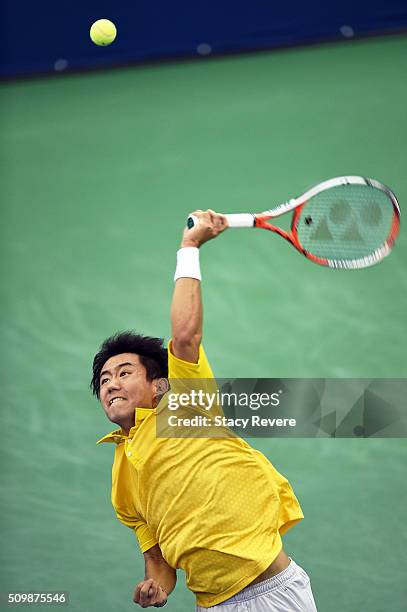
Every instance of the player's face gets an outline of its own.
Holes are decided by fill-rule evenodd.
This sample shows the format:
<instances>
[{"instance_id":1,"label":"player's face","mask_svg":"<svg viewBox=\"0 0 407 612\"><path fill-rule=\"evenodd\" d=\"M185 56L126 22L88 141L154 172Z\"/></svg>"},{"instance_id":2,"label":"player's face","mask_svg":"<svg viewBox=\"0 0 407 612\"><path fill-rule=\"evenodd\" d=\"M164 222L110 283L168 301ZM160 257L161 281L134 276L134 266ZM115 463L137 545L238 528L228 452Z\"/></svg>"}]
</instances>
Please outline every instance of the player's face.
<instances>
[{"instance_id":1,"label":"player's face","mask_svg":"<svg viewBox=\"0 0 407 612\"><path fill-rule=\"evenodd\" d=\"M138 355L131 353L123 353L110 358L103 366L100 378L100 401L109 420L119 425L127 432L134 424L134 412L136 407L153 408L155 388L153 381L148 381L146 375L146 369L141 363Z\"/></svg>"}]
</instances>

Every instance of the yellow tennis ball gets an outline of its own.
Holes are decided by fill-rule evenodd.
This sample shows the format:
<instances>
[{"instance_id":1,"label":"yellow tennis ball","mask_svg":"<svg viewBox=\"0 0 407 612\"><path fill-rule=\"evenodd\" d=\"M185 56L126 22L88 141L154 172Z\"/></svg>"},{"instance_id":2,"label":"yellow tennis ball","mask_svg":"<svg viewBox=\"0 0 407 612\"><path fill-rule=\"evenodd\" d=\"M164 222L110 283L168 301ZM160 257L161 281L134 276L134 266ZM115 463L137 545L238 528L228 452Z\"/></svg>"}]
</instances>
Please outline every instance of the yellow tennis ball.
<instances>
[{"instance_id":1,"label":"yellow tennis ball","mask_svg":"<svg viewBox=\"0 0 407 612\"><path fill-rule=\"evenodd\" d=\"M114 23L107 19L100 19L94 22L90 29L90 38L96 45L101 46L106 46L111 44L115 40L117 33L116 27Z\"/></svg>"}]
</instances>

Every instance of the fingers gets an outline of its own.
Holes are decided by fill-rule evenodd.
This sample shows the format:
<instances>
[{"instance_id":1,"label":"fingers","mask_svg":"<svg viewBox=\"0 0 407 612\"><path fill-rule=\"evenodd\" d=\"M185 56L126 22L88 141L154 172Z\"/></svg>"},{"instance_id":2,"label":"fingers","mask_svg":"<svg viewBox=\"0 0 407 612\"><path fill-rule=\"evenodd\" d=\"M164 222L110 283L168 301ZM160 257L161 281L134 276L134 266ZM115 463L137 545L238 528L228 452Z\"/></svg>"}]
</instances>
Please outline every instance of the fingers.
<instances>
[{"instance_id":1,"label":"fingers","mask_svg":"<svg viewBox=\"0 0 407 612\"><path fill-rule=\"evenodd\" d=\"M190 216L193 216L197 218L199 222L195 224L192 228L184 230L181 247L188 246L194 246L199 247L206 242L216 237L228 227L226 216L209 209L205 211L198 209L190 213Z\"/></svg>"},{"instance_id":2,"label":"fingers","mask_svg":"<svg viewBox=\"0 0 407 612\"><path fill-rule=\"evenodd\" d=\"M168 596L165 590L153 579L149 579L139 583L136 587L133 596L133 601L138 604L143 608L149 607L155 604L160 604L166 601Z\"/></svg>"},{"instance_id":3,"label":"fingers","mask_svg":"<svg viewBox=\"0 0 407 612\"><path fill-rule=\"evenodd\" d=\"M216 212L208 208L207 212L210 216L211 221L213 225L219 232L224 231L228 225L227 224L226 216L222 214Z\"/></svg>"},{"instance_id":4,"label":"fingers","mask_svg":"<svg viewBox=\"0 0 407 612\"><path fill-rule=\"evenodd\" d=\"M207 209L205 212L199 209L189 214L196 216L199 220L199 224L205 227L205 228L213 233L213 237L219 233L225 230L228 226L227 220L225 215L218 213L211 209Z\"/></svg>"},{"instance_id":5,"label":"fingers","mask_svg":"<svg viewBox=\"0 0 407 612\"><path fill-rule=\"evenodd\" d=\"M134 603L138 604L144 608L153 605L157 602L157 598L160 598L161 589L156 581L152 579L148 579L138 584L134 592L133 599Z\"/></svg>"}]
</instances>

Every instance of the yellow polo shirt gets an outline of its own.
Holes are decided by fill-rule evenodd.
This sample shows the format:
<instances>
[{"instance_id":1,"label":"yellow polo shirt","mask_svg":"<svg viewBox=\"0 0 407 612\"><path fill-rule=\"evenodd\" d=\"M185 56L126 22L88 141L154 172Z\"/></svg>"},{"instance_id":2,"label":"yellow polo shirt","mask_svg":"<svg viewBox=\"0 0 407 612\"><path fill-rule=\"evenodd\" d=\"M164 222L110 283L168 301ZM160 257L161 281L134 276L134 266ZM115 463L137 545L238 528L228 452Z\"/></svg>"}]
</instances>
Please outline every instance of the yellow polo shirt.
<instances>
[{"instance_id":1,"label":"yellow polo shirt","mask_svg":"<svg viewBox=\"0 0 407 612\"><path fill-rule=\"evenodd\" d=\"M136 408L134 426L127 437L120 428L98 441L116 443L112 475L112 502L119 520L135 532L143 553L158 543L164 558L171 567L184 569L188 588L196 594L197 605L208 607L218 604L232 596L249 584L272 563L282 548L281 535L304 516L289 483L264 456L239 437L223 438L160 438L156 436L156 409ZM168 353L169 378L214 378L204 351L201 346L197 365L183 361L172 355L170 342Z\"/></svg>"}]
</instances>

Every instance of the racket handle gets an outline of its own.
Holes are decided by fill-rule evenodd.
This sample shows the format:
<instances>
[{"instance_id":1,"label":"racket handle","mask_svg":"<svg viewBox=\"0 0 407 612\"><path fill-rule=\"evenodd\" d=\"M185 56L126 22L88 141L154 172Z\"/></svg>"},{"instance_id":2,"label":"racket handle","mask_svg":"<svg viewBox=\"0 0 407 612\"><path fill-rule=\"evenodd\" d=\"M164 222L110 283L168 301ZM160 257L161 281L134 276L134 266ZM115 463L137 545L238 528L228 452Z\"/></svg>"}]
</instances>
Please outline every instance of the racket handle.
<instances>
[{"instance_id":1,"label":"racket handle","mask_svg":"<svg viewBox=\"0 0 407 612\"><path fill-rule=\"evenodd\" d=\"M242 227L255 227L255 215L250 213L242 213L240 214L226 214L225 216L228 222L229 227L233 228ZM190 215L187 220L187 225L188 229L192 229L200 220L194 215Z\"/></svg>"},{"instance_id":2,"label":"racket handle","mask_svg":"<svg viewBox=\"0 0 407 612\"><path fill-rule=\"evenodd\" d=\"M227 219L230 228L247 227L255 227L255 215L251 213L241 213L239 214L227 214L225 215Z\"/></svg>"}]
</instances>

